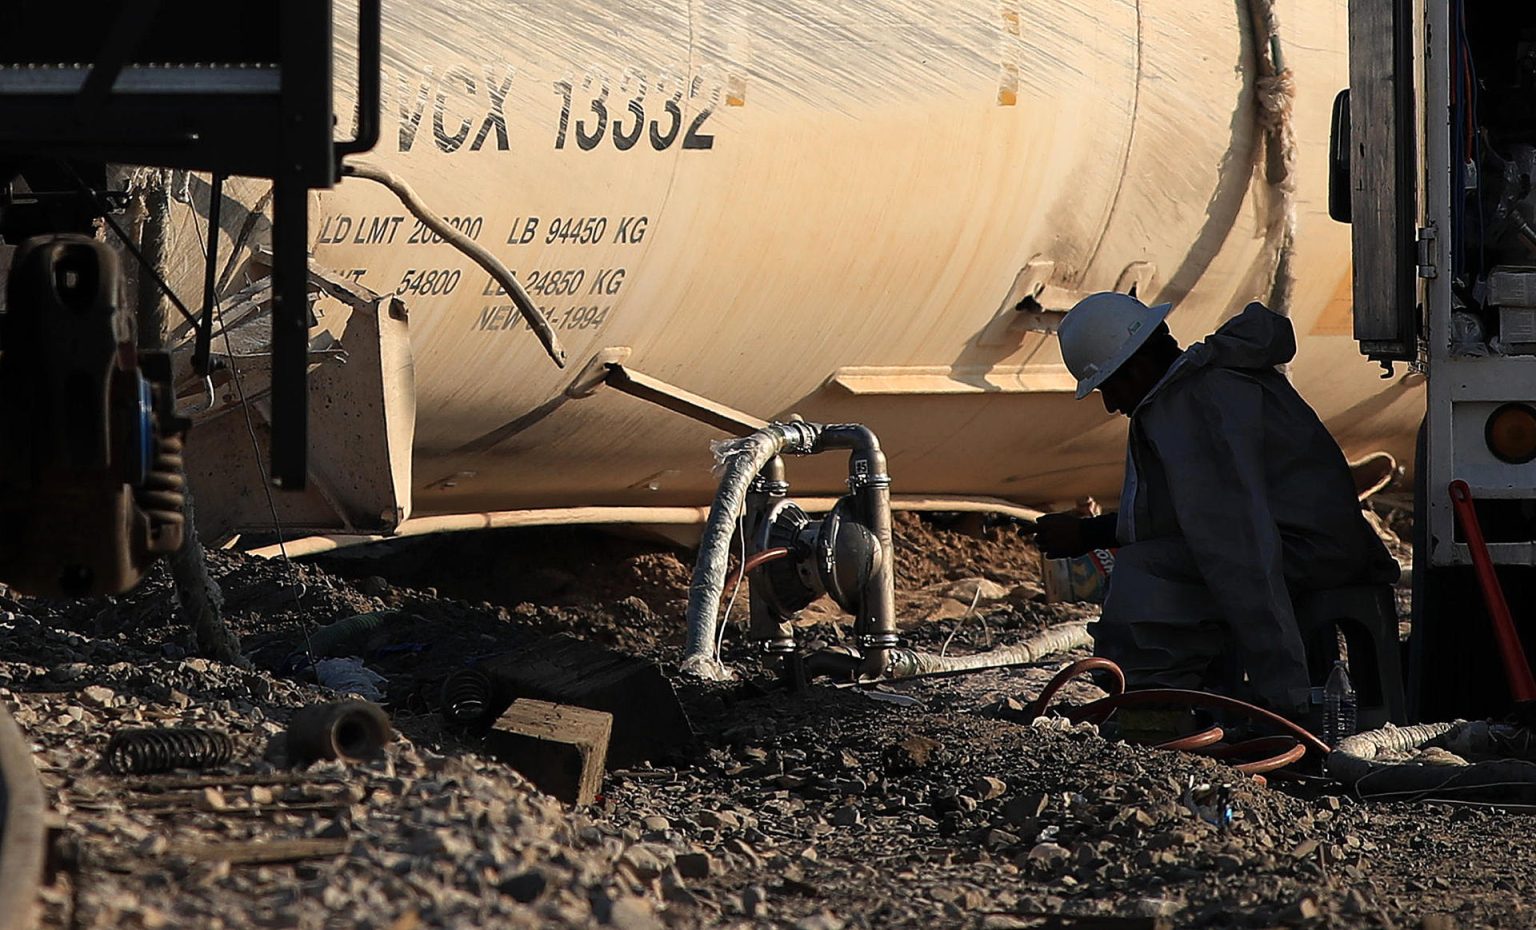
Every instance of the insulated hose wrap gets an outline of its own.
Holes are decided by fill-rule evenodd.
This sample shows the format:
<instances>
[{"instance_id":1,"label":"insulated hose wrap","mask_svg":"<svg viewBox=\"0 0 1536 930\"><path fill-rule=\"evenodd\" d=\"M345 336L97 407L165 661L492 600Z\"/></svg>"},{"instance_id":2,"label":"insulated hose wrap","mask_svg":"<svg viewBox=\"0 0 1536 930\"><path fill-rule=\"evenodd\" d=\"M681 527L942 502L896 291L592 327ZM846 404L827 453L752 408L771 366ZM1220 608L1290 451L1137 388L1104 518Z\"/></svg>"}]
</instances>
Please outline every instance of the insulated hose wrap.
<instances>
[{"instance_id":1,"label":"insulated hose wrap","mask_svg":"<svg viewBox=\"0 0 1536 930\"><path fill-rule=\"evenodd\" d=\"M1464 721L1446 723L1433 723L1399 727L1390 725L1381 729L1353 735L1341 740L1334 748L1335 753L1361 761L1372 762L1380 755L1413 751L1431 741L1448 735L1465 725Z\"/></svg>"},{"instance_id":2,"label":"insulated hose wrap","mask_svg":"<svg viewBox=\"0 0 1536 930\"><path fill-rule=\"evenodd\" d=\"M733 675L718 658L719 602L725 585L732 540L752 480L774 457L785 451L804 453L813 452L822 428L811 423L774 423L745 437L717 444L715 450L723 474L704 529L690 585L687 613L687 638L680 666L681 673L711 681L729 680Z\"/></svg>"},{"instance_id":3,"label":"insulated hose wrap","mask_svg":"<svg viewBox=\"0 0 1536 930\"><path fill-rule=\"evenodd\" d=\"M885 678L895 679L934 674L972 671L1033 663L1050 656L1093 644L1085 622L1074 622L1054 626L1017 645L964 656L944 656L907 649L896 649L891 651Z\"/></svg>"},{"instance_id":4,"label":"insulated hose wrap","mask_svg":"<svg viewBox=\"0 0 1536 930\"><path fill-rule=\"evenodd\" d=\"M1354 790L1362 798L1390 796L1422 798L1441 797L1495 801L1536 801L1536 763L1522 758L1505 758L1466 764L1433 764L1425 762L1376 762L1381 755L1414 751L1432 742L1441 742L1456 753L1530 752L1530 734L1520 728L1482 722L1456 722L1385 728L1353 736L1341 741L1326 761L1325 773Z\"/></svg>"}]
</instances>

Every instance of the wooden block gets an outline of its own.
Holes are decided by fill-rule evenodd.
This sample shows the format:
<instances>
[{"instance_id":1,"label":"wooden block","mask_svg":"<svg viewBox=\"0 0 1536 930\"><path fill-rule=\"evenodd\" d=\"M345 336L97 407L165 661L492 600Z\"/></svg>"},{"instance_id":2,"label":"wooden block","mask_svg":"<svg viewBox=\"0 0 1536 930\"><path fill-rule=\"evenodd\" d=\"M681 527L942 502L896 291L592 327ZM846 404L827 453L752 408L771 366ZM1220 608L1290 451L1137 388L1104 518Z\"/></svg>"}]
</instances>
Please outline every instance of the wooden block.
<instances>
[{"instance_id":1,"label":"wooden block","mask_svg":"<svg viewBox=\"0 0 1536 930\"><path fill-rule=\"evenodd\" d=\"M593 803L600 791L614 716L606 712L524 698L516 700L498 720L487 738L487 748L493 756L513 766L543 791L567 803L580 806Z\"/></svg>"},{"instance_id":2,"label":"wooden block","mask_svg":"<svg viewBox=\"0 0 1536 930\"><path fill-rule=\"evenodd\" d=\"M505 707L514 699L532 699L608 712L614 717L607 764L620 769L657 758L692 741L692 728L670 682L653 661L630 656L563 634L531 637L517 648L480 666L494 683L499 706Z\"/></svg>"}]
</instances>

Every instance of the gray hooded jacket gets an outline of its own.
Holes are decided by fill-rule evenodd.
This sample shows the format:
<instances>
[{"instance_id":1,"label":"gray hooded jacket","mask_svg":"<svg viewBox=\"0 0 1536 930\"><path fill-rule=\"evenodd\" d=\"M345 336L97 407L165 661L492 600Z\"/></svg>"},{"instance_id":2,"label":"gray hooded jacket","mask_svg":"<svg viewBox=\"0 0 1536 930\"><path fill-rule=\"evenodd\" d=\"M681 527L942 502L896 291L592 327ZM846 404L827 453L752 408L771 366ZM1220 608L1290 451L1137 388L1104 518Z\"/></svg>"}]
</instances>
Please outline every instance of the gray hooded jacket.
<instances>
[{"instance_id":1,"label":"gray hooded jacket","mask_svg":"<svg viewBox=\"0 0 1536 930\"><path fill-rule=\"evenodd\" d=\"M1189 347L1131 415L1127 470L1116 533L1121 544L1179 537L1186 544L1221 616L1225 617L1241 657L1250 662L1269 662L1275 652L1296 656L1299 650L1292 603L1293 595L1342 586L1396 581L1398 566L1362 516L1346 459L1313 410L1275 367L1294 358L1296 343L1291 321L1254 302L1204 341Z\"/></svg>"}]
</instances>

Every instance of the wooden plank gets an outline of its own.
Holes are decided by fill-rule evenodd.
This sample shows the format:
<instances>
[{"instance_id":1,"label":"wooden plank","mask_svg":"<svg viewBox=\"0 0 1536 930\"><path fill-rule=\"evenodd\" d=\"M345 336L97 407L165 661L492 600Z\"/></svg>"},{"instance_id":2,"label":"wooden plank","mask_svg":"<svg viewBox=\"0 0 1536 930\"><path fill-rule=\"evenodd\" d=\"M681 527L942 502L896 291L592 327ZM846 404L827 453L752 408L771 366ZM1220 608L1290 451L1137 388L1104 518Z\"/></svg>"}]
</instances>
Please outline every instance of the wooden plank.
<instances>
[{"instance_id":1,"label":"wooden plank","mask_svg":"<svg viewBox=\"0 0 1536 930\"><path fill-rule=\"evenodd\" d=\"M195 776L141 776L116 779L109 783L112 790L132 790L146 792L157 792L200 789L206 787L297 785L317 787L335 787L345 784L339 780L322 778L306 773L271 773L263 774L252 773L248 774ZM98 782L105 789L108 783L105 779Z\"/></svg>"},{"instance_id":2,"label":"wooden plank","mask_svg":"<svg viewBox=\"0 0 1536 930\"><path fill-rule=\"evenodd\" d=\"M1414 117L1413 0L1349 0L1349 30L1351 135L1350 161L1353 250L1354 334L1364 352L1373 358L1411 359L1417 356L1417 132Z\"/></svg>"},{"instance_id":3,"label":"wooden plank","mask_svg":"<svg viewBox=\"0 0 1536 930\"><path fill-rule=\"evenodd\" d=\"M981 923L982 930L1173 930L1174 923L1170 918L1134 916L1128 917L1109 915L1073 915L1032 913L1028 914L984 914Z\"/></svg>"},{"instance_id":4,"label":"wooden plank","mask_svg":"<svg viewBox=\"0 0 1536 930\"><path fill-rule=\"evenodd\" d=\"M581 806L593 803L600 791L613 721L612 714L600 711L521 698L514 702L498 720L487 739L487 748L491 754L514 767L543 791L567 803Z\"/></svg>"},{"instance_id":5,"label":"wooden plank","mask_svg":"<svg viewBox=\"0 0 1536 930\"><path fill-rule=\"evenodd\" d=\"M345 838L331 839L318 839L251 841L199 844L181 844L170 847L169 854L183 856L201 860L225 861L233 864L268 864L338 856L346 853L351 841Z\"/></svg>"}]
</instances>

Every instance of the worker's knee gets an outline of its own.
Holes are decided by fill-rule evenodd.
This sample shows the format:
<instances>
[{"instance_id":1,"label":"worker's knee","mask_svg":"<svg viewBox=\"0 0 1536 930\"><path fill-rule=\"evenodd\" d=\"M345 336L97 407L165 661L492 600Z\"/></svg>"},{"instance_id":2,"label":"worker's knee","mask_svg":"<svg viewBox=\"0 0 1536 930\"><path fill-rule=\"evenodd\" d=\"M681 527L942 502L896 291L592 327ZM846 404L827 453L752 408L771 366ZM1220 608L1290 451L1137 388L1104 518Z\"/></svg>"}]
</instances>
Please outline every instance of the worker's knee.
<instances>
[{"instance_id":1,"label":"worker's knee","mask_svg":"<svg viewBox=\"0 0 1536 930\"><path fill-rule=\"evenodd\" d=\"M1225 647L1226 636L1219 624L1194 619L1177 621L1111 619L1107 618L1089 626L1095 641L1095 654L1114 661L1125 674L1128 687L1132 689L1154 687L1198 688L1203 685L1213 663Z\"/></svg>"}]
</instances>

